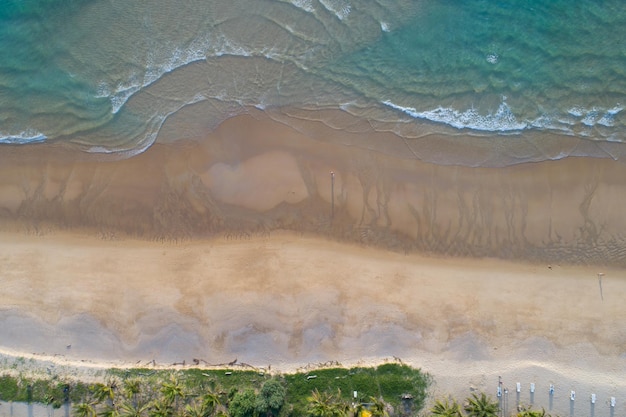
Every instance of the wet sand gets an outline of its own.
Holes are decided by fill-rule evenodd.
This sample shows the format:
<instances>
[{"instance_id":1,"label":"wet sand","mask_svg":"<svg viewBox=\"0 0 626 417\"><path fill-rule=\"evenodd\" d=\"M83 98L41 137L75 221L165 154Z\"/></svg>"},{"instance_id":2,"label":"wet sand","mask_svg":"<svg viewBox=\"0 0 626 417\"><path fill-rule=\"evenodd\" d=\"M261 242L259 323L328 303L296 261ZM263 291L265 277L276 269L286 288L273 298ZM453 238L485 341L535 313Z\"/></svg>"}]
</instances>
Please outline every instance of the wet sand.
<instances>
[{"instance_id":1,"label":"wet sand","mask_svg":"<svg viewBox=\"0 0 626 417\"><path fill-rule=\"evenodd\" d=\"M434 375L433 397L451 393L463 398L472 386L494 394L500 374L514 394L514 381L537 383L537 404L551 382L559 386L553 409L566 416L570 411L566 393L575 388L582 398L594 390L602 402L610 395L626 395L623 373L626 369L624 313L626 252L626 166L609 159L574 158L500 168L476 168L435 165L397 156L405 143L397 137L365 137L321 127L312 139L276 122L244 116L232 118L206 137L152 146L146 153L124 160L100 159L52 145L3 148L0 157L0 342L3 353L107 364L170 363L202 359L214 364L235 360L288 371L307 364L335 360L345 364L378 362L395 356ZM519 401L531 401L526 387Z\"/></svg>"},{"instance_id":2,"label":"wet sand","mask_svg":"<svg viewBox=\"0 0 626 417\"><path fill-rule=\"evenodd\" d=\"M573 158L499 168L477 168L435 165L418 161L408 152L405 160L395 156L404 145L397 136L353 134L320 127L314 140L276 122L241 115L226 122L215 132L199 140L156 145L141 155L121 161L98 161L88 155L48 145L7 148L0 154L0 225L6 230L40 233L48 229L86 229L103 236L129 235L140 238L174 240L228 235L233 238L267 234L274 230L307 231L324 236L405 252L424 252L455 256L492 257L545 262L626 266L626 218L621 211L626 202L626 165L609 159ZM331 195L331 171L335 172L334 199ZM330 218L334 200L334 220Z\"/></svg>"}]
</instances>

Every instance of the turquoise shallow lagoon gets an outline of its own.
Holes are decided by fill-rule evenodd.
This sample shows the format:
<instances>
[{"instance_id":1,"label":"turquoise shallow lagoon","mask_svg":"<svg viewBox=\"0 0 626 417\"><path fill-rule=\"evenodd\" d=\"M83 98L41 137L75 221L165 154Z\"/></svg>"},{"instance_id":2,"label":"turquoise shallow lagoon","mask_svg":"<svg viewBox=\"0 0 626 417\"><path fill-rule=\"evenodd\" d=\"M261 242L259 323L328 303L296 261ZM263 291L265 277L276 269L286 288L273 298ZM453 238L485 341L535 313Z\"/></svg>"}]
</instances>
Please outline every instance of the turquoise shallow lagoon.
<instances>
[{"instance_id":1,"label":"turquoise shallow lagoon","mask_svg":"<svg viewBox=\"0 0 626 417\"><path fill-rule=\"evenodd\" d=\"M133 2L115 0L1 0L0 5L0 143L63 142L76 145L88 152L132 155L146 150L153 142L201 137L233 115L259 111L305 131L308 120L316 120L340 130L394 132L409 141L426 137L454 138L466 142L488 140L491 147L526 142L524 153L489 162L498 165L576 155L621 158L626 137L626 9L620 0L551 1L517 0L511 2L430 0L257 0L168 2L164 0ZM474 163L443 152L430 152L426 158L439 163ZM407 157L420 156L419 144L414 144Z\"/></svg>"}]
</instances>

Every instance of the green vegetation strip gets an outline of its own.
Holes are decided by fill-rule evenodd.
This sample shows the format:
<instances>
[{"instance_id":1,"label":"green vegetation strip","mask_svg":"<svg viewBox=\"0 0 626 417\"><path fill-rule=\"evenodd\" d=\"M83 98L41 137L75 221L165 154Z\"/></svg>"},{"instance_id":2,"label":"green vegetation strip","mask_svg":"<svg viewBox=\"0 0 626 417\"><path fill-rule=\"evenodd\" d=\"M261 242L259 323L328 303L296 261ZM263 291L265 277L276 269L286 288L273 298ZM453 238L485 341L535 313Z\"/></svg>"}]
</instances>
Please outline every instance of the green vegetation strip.
<instances>
[{"instance_id":1,"label":"green vegetation strip","mask_svg":"<svg viewBox=\"0 0 626 417\"><path fill-rule=\"evenodd\" d=\"M368 403L372 398L381 398L396 409L402 405L403 401L411 403L414 410L419 410L423 407L429 380L428 376L415 369L399 364L385 364L374 368L360 368L344 369L340 368L322 369L304 374L299 373L285 376L287 384L287 395L296 410L301 413L295 415L304 415L308 397L313 390L323 391L340 392L341 398L345 401L360 403ZM353 398L355 390L357 394L357 399Z\"/></svg>"},{"instance_id":2,"label":"green vegetation strip","mask_svg":"<svg viewBox=\"0 0 626 417\"><path fill-rule=\"evenodd\" d=\"M0 377L0 400L4 401L25 402L32 402L46 404L52 404L58 407L65 401L77 402L82 400L85 396L89 395L89 385L82 382L64 382L57 379L36 379L21 377L15 377L4 375Z\"/></svg>"},{"instance_id":3,"label":"green vegetation strip","mask_svg":"<svg viewBox=\"0 0 626 417\"><path fill-rule=\"evenodd\" d=\"M155 415L165 407L176 415L193 414L192 409L210 408L224 415L239 416L296 416L315 415L311 410L311 403L314 392L332 397L335 404L340 403L348 407L362 406L380 400L392 409L403 410L401 414L415 414L423 408L430 377L421 371L399 363L391 363L372 368L327 368L292 374L270 375L259 371L230 369L210 370L203 369L159 370L147 368L141 369L111 369L106 372L101 383L93 384L59 378L33 379L5 375L0 377L0 400L52 404L57 407L67 401L71 402L77 415L92 415L87 410L106 412L115 407L138 408L145 407L145 415Z\"/></svg>"}]
</instances>

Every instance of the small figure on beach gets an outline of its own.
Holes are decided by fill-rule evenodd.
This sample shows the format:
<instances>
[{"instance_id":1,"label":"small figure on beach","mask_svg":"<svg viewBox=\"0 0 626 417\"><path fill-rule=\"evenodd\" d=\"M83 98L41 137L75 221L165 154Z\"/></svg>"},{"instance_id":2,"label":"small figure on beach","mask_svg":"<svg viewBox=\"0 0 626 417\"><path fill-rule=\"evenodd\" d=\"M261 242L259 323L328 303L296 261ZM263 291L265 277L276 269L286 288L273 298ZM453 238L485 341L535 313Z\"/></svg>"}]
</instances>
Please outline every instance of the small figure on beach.
<instances>
[{"instance_id":1,"label":"small figure on beach","mask_svg":"<svg viewBox=\"0 0 626 417\"><path fill-rule=\"evenodd\" d=\"M602 278L604 275L604 273L600 272L598 273L597 273L599 285L600 293L602 302L603 301L603 297L602 282Z\"/></svg>"}]
</instances>

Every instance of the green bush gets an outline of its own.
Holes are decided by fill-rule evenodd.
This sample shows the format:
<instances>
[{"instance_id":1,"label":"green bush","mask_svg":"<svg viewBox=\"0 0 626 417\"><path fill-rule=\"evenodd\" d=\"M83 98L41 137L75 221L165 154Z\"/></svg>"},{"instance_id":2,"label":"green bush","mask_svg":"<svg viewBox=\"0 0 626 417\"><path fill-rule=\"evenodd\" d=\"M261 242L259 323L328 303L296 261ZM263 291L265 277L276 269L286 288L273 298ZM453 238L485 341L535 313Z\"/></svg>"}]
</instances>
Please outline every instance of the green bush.
<instances>
[{"instance_id":1,"label":"green bush","mask_svg":"<svg viewBox=\"0 0 626 417\"><path fill-rule=\"evenodd\" d=\"M231 417L255 417L256 395L253 389L249 388L241 392L236 393L233 398L229 405L229 411Z\"/></svg>"},{"instance_id":2,"label":"green bush","mask_svg":"<svg viewBox=\"0 0 626 417\"><path fill-rule=\"evenodd\" d=\"M258 414L262 416L270 416L277 415L284 404L286 392L285 389L277 379L270 379L264 383L257 397L255 407Z\"/></svg>"},{"instance_id":3,"label":"green bush","mask_svg":"<svg viewBox=\"0 0 626 417\"><path fill-rule=\"evenodd\" d=\"M19 389L17 379L5 375L0 377L0 400L7 401L15 401L17 397Z\"/></svg>"}]
</instances>

